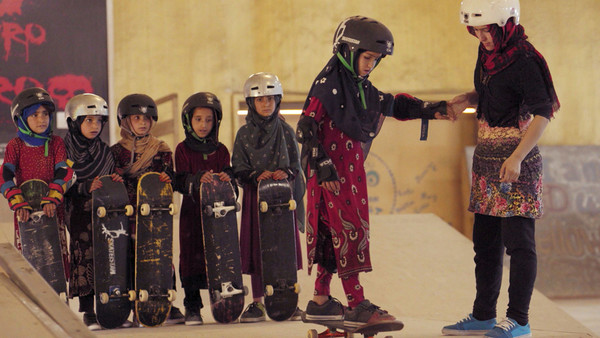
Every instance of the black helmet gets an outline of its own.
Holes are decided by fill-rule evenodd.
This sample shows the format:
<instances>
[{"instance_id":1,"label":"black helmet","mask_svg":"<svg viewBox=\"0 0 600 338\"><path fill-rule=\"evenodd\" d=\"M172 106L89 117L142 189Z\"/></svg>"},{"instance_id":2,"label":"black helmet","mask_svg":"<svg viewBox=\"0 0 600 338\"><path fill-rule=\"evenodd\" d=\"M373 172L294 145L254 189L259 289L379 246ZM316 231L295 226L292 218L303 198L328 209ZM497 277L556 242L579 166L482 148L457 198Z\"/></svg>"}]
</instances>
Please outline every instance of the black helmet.
<instances>
[{"instance_id":1,"label":"black helmet","mask_svg":"<svg viewBox=\"0 0 600 338\"><path fill-rule=\"evenodd\" d=\"M216 120L214 125L213 130L218 130L222 119L222 107L220 102L216 95L212 93L208 92L200 92L190 96L184 103L183 105L181 117L183 126L187 134L193 132L191 125L191 115L194 109L198 107L202 107L211 108L215 114Z\"/></svg>"},{"instance_id":2,"label":"black helmet","mask_svg":"<svg viewBox=\"0 0 600 338\"><path fill-rule=\"evenodd\" d=\"M17 120L20 115L22 117L23 109L36 104L41 104L45 106L49 113L55 112L55 105L53 100L47 91L41 88L33 87L34 88L29 88L22 91L13 99L11 106L11 113L12 119L14 124L18 127Z\"/></svg>"},{"instance_id":3,"label":"black helmet","mask_svg":"<svg viewBox=\"0 0 600 338\"><path fill-rule=\"evenodd\" d=\"M333 53L336 54L340 49L341 45L347 45L351 52L355 52L360 49L381 53L382 57L393 54L394 43L392 34L386 26L376 20L362 16L354 16L348 18L341 22L336 30L333 40Z\"/></svg>"},{"instance_id":4,"label":"black helmet","mask_svg":"<svg viewBox=\"0 0 600 338\"><path fill-rule=\"evenodd\" d=\"M151 117L155 121L157 121L158 117L157 109L155 101L147 95L143 94L131 94L126 96L119 102L117 112L118 124L121 125L121 120L128 116L133 115L143 115Z\"/></svg>"}]
</instances>

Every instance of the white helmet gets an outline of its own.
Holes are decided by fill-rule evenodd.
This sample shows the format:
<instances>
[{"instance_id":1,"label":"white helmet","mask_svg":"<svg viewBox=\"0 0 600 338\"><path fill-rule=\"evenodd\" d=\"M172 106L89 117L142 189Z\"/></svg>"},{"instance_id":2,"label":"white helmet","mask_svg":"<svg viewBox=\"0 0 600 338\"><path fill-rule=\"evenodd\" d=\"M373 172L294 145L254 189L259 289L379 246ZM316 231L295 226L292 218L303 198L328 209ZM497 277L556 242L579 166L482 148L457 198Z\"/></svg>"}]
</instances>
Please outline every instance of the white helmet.
<instances>
[{"instance_id":1,"label":"white helmet","mask_svg":"<svg viewBox=\"0 0 600 338\"><path fill-rule=\"evenodd\" d=\"M482 26L490 24L496 24L502 28L512 16L513 16L515 25L519 25L520 9L519 0L464 0L461 2L460 19L461 23L470 26Z\"/></svg>"},{"instance_id":2,"label":"white helmet","mask_svg":"<svg viewBox=\"0 0 600 338\"><path fill-rule=\"evenodd\" d=\"M253 97L268 96L275 95L279 95L283 96L283 92L281 83L276 75L269 73L263 72L251 74L244 84L244 94L246 98Z\"/></svg>"},{"instance_id":3,"label":"white helmet","mask_svg":"<svg viewBox=\"0 0 600 338\"><path fill-rule=\"evenodd\" d=\"M100 96L90 93L84 93L72 97L67 103L65 107L65 112L67 116L67 119L76 120L79 116L97 115L107 119L109 115L108 110L108 106L105 100Z\"/></svg>"}]
</instances>

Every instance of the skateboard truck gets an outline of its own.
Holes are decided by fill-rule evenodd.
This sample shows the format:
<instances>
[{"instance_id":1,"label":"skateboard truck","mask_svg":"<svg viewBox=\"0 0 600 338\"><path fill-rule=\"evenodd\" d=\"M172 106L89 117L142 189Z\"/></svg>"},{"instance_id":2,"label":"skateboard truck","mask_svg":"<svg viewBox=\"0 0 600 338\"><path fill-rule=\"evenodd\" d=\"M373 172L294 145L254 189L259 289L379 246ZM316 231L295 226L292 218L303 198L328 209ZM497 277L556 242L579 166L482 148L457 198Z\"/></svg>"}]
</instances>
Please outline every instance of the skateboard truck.
<instances>
[{"instance_id":1,"label":"skateboard truck","mask_svg":"<svg viewBox=\"0 0 600 338\"><path fill-rule=\"evenodd\" d=\"M246 286L243 287L243 289L238 289L231 283L233 282L225 282L221 283L221 291L216 290L215 293L217 296L216 298L218 299L231 297L237 294L242 294L246 295L248 294L248 290Z\"/></svg>"},{"instance_id":2,"label":"skateboard truck","mask_svg":"<svg viewBox=\"0 0 600 338\"><path fill-rule=\"evenodd\" d=\"M225 217L229 211L235 210L236 212L240 210L241 209L240 204L236 202L234 206L225 206L225 202L224 201L220 201L218 202L214 202L213 206L209 205L205 207L205 212L208 216L212 216L214 213L214 217L217 218Z\"/></svg>"},{"instance_id":3,"label":"skateboard truck","mask_svg":"<svg viewBox=\"0 0 600 338\"><path fill-rule=\"evenodd\" d=\"M39 222L43 215L44 215L44 211L38 211L36 212L32 212L30 215L30 217L34 223L35 223Z\"/></svg>"}]
</instances>

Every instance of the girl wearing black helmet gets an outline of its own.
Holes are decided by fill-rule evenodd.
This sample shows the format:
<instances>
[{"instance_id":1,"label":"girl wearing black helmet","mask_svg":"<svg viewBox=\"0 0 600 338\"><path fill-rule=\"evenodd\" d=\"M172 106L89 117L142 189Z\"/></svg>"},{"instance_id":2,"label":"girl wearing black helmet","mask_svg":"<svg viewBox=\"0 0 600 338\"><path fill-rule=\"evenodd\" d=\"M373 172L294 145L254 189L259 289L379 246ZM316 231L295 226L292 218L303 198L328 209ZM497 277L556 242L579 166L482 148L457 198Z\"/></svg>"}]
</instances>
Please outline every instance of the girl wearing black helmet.
<instances>
[{"instance_id":1,"label":"girl wearing black helmet","mask_svg":"<svg viewBox=\"0 0 600 338\"><path fill-rule=\"evenodd\" d=\"M202 214L199 202L199 188L201 183L212 183L212 174L218 174L221 180L229 182L233 176L230 164L230 154L225 145L219 142L218 133L222 117L222 108L219 100L214 94L207 92L201 92L192 95L184 102L181 117L186 139L177 145L175 155L176 173L176 183L173 188L184 195L180 215L180 264L179 268L182 286L185 292L184 304L185 308L185 325L199 325L203 323L200 311L203 305L199 290L208 288L207 281L201 220Z\"/></svg>"},{"instance_id":2,"label":"girl wearing black helmet","mask_svg":"<svg viewBox=\"0 0 600 338\"><path fill-rule=\"evenodd\" d=\"M33 208L25 201L19 186L24 182L33 179L39 179L47 182L50 190L47 196L42 199L41 204L46 215L51 217L58 216L59 232L66 276L69 272L64 214L63 197L66 192L74 182L76 178L67 158L64 142L59 136L52 135L52 121L55 109L54 103L47 91L41 88L28 88L19 93L12 102L11 109L12 118L17 130L17 137L10 140L5 149L4 162L0 171L0 191L8 201L10 209L15 211L14 224L14 245L21 252L21 243L18 225L18 219L27 220Z\"/></svg>"},{"instance_id":3,"label":"girl wearing black helmet","mask_svg":"<svg viewBox=\"0 0 600 338\"><path fill-rule=\"evenodd\" d=\"M535 237L535 219L542 217L542 159L537 143L550 120L560 106L548 67L543 57L527 39L523 27L519 25L520 5L518 0L464 0L461 4L460 20L480 42L474 78L475 90L455 97L451 102L458 104L455 112L461 112L468 106L477 106L478 130L478 139L473 158L471 192L469 210L474 213L473 237L475 256L476 296L471 313L455 324L443 327L442 333L449 335L484 335L492 337L522 337L531 336L528 313L536 276L537 264ZM510 285L508 289L509 301L505 320L496 324L496 305L502 281L502 265L505 248L510 257Z\"/></svg>"},{"instance_id":4,"label":"girl wearing black helmet","mask_svg":"<svg viewBox=\"0 0 600 338\"><path fill-rule=\"evenodd\" d=\"M393 316L368 301L359 282L358 273L372 271L369 252L369 221L367 187L364 163L372 141L379 131L386 116L391 116L398 119L447 119L445 102L427 103L405 94L393 95L381 92L371 84L368 78L370 73L386 55L391 55L394 47L393 36L386 26L375 20L360 15L345 19L337 28L333 42L333 56L313 82L298 125L297 134L299 141L303 144L302 161L307 178L307 223L306 227L309 271L314 264L319 263L315 287L315 295L306 308L306 319L311 320L344 320L346 325L356 327L366 323L395 320ZM341 279L350 308L345 310L339 302L331 298L329 287L332 276L336 271Z\"/></svg>"}]
</instances>

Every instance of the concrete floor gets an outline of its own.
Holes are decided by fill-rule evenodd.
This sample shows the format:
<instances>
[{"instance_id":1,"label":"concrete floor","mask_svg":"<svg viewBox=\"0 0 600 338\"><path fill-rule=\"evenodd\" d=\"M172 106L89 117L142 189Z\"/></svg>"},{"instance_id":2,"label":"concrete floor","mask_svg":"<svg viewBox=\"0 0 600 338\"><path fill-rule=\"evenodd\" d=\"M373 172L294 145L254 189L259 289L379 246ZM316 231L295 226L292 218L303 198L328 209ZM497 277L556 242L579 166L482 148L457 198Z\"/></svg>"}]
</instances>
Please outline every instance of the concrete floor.
<instances>
[{"instance_id":1,"label":"concrete floor","mask_svg":"<svg viewBox=\"0 0 600 338\"><path fill-rule=\"evenodd\" d=\"M405 327L402 331L391 332L385 336L404 337L441 337L441 328L462 318L470 311L474 294L473 255L471 242L435 215L425 214L421 215L405 215L371 216L371 233L373 272L360 275L366 297L404 322ZM212 318L208 306L201 311L206 325L200 326L173 325L154 328L136 328L94 331L96 336L130 337L134 336L161 337L305 337L308 330L313 328L322 331L322 327L296 322L276 322L272 321L250 324L216 324ZM575 307L578 303L558 305L535 290L532 300L530 318L533 334L537 337L600 337L600 331L594 332L564 310ZM302 288L299 307L304 308L312 295L314 276L309 276L305 270L299 272L299 282ZM591 300L587 307L582 306L578 313L588 315L590 323L600 323L600 313L595 306L598 302ZM507 302L506 287L509 273L505 273L502 292L499 301L498 315L502 318ZM332 295L344 301L340 282L335 277L332 283ZM17 310L0 307L0 316L14 315ZM180 288L175 305L182 309L183 292ZM27 328L21 328L16 331L21 336L27 336ZM73 311L77 312L77 301L73 300L70 305ZM202 296L207 304L209 296L203 290ZM245 277L245 283L249 286L249 280ZM252 301L248 295L246 302Z\"/></svg>"}]
</instances>

